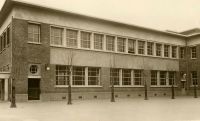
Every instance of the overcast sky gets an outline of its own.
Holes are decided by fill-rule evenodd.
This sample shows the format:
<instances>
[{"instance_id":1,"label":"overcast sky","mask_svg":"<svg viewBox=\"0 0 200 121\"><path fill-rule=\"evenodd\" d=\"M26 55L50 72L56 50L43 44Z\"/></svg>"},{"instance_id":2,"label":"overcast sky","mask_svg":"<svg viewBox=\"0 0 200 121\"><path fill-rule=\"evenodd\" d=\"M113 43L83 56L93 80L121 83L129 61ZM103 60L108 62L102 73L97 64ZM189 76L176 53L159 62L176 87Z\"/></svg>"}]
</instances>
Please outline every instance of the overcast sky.
<instances>
[{"instance_id":1,"label":"overcast sky","mask_svg":"<svg viewBox=\"0 0 200 121\"><path fill-rule=\"evenodd\" d=\"M27 1L33 3L61 9L68 11L76 12L77 13L84 14L96 17L108 19L122 22L136 25L155 29L162 30L166 30L181 31L193 28L200 28L200 0L22 0ZM0 0L0 9L1 7L5 0Z\"/></svg>"}]
</instances>

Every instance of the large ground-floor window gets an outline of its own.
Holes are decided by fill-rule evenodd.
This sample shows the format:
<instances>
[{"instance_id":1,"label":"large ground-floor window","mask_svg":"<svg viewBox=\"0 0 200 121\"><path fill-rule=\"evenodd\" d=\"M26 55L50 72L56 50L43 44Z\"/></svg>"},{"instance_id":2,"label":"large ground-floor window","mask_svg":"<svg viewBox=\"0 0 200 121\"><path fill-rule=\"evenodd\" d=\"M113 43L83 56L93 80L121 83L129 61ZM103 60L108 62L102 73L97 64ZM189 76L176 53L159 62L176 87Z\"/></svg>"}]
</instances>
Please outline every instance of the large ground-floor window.
<instances>
[{"instance_id":1,"label":"large ground-floor window","mask_svg":"<svg viewBox=\"0 0 200 121\"><path fill-rule=\"evenodd\" d=\"M110 82L111 86L112 84L116 85L120 85L119 80L119 69L111 68L110 71Z\"/></svg>"},{"instance_id":2,"label":"large ground-floor window","mask_svg":"<svg viewBox=\"0 0 200 121\"><path fill-rule=\"evenodd\" d=\"M152 70L151 73L151 86L169 86L173 84L174 85L176 85L176 72L174 71L158 71Z\"/></svg>"},{"instance_id":3,"label":"large ground-floor window","mask_svg":"<svg viewBox=\"0 0 200 121\"><path fill-rule=\"evenodd\" d=\"M197 85L198 84L197 77L197 71L192 71L191 74L191 83L192 81L191 85Z\"/></svg>"},{"instance_id":4,"label":"large ground-floor window","mask_svg":"<svg viewBox=\"0 0 200 121\"><path fill-rule=\"evenodd\" d=\"M56 85L68 85L69 79L69 68L66 67L68 66L56 66Z\"/></svg>"},{"instance_id":5,"label":"large ground-floor window","mask_svg":"<svg viewBox=\"0 0 200 121\"><path fill-rule=\"evenodd\" d=\"M93 67L89 67L88 70L88 85L100 85L100 69L98 68Z\"/></svg>"},{"instance_id":6,"label":"large ground-floor window","mask_svg":"<svg viewBox=\"0 0 200 121\"><path fill-rule=\"evenodd\" d=\"M85 85L85 71L84 67L73 67L73 71L72 75L73 73L73 77L72 84L75 85Z\"/></svg>"},{"instance_id":7,"label":"large ground-floor window","mask_svg":"<svg viewBox=\"0 0 200 121\"><path fill-rule=\"evenodd\" d=\"M70 81L72 85L73 86L89 86L100 85L100 68L96 67L80 67L74 66L76 67L71 67L71 69L70 68L70 66L58 65L56 65L56 85L68 85ZM71 70L71 72L69 71Z\"/></svg>"}]
</instances>

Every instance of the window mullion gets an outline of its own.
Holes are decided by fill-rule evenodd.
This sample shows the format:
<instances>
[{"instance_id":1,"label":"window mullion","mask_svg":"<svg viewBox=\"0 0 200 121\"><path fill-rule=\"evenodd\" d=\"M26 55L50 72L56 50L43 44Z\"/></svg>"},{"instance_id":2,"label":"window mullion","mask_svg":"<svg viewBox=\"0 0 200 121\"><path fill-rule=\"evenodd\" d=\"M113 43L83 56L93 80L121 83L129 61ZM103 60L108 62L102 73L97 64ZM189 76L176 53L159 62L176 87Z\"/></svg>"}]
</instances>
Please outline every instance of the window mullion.
<instances>
[{"instance_id":1,"label":"window mullion","mask_svg":"<svg viewBox=\"0 0 200 121\"><path fill-rule=\"evenodd\" d=\"M85 67L85 86L88 86L88 67Z\"/></svg>"}]
</instances>

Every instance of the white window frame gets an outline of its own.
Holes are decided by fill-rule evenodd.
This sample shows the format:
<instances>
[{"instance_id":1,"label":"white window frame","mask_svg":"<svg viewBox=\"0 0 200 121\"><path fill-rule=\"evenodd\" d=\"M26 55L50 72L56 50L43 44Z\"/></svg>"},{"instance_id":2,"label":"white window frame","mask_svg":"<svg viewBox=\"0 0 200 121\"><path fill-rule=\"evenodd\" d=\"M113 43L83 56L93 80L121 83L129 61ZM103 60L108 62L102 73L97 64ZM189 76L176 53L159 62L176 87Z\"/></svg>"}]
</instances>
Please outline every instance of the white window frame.
<instances>
[{"instance_id":1,"label":"white window frame","mask_svg":"<svg viewBox=\"0 0 200 121\"><path fill-rule=\"evenodd\" d=\"M156 56L161 57L162 55L162 44L158 43L156 43Z\"/></svg>"},{"instance_id":2,"label":"white window frame","mask_svg":"<svg viewBox=\"0 0 200 121\"><path fill-rule=\"evenodd\" d=\"M147 55L153 56L154 52L153 51L154 47L154 43L152 42L147 42Z\"/></svg>"},{"instance_id":3,"label":"white window frame","mask_svg":"<svg viewBox=\"0 0 200 121\"><path fill-rule=\"evenodd\" d=\"M70 29L66 29L66 47L75 48L79 47L78 46L78 31L76 30ZM71 32L73 33L70 33L70 36L68 32Z\"/></svg>"},{"instance_id":4,"label":"white window frame","mask_svg":"<svg viewBox=\"0 0 200 121\"><path fill-rule=\"evenodd\" d=\"M126 38L118 37L117 38L117 51L120 52L125 52L126 44Z\"/></svg>"},{"instance_id":5,"label":"white window frame","mask_svg":"<svg viewBox=\"0 0 200 121\"><path fill-rule=\"evenodd\" d=\"M50 36L51 34L50 39L50 44L53 46L63 46L63 40L64 42L63 37L64 30L63 32L64 28L53 26L51 26L51 29ZM55 32L54 29L61 30L61 32L60 36L56 35L58 36L55 36ZM56 42L55 38L60 38L59 41L60 42Z\"/></svg>"},{"instance_id":6,"label":"white window frame","mask_svg":"<svg viewBox=\"0 0 200 121\"><path fill-rule=\"evenodd\" d=\"M138 41L138 54L140 55L144 55L145 53L145 41L139 40Z\"/></svg>"},{"instance_id":7,"label":"white window frame","mask_svg":"<svg viewBox=\"0 0 200 121\"><path fill-rule=\"evenodd\" d=\"M91 86L100 86L100 68L94 67L88 67L88 85ZM90 82L94 82L97 84L90 84ZM95 75L91 75L92 72L94 74L95 72ZM94 79L95 77L95 80L90 80L93 78Z\"/></svg>"},{"instance_id":8,"label":"white window frame","mask_svg":"<svg viewBox=\"0 0 200 121\"><path fill-rule=\"evenodd\" d=\"M195 46L191 47L190 46L191 52L191 59L196 59L197 57L197 47ZM194 48L195 50L196 51L193 50Z\"/></svg>"},{"instance_id":9,"label":"white window frame","mask_svg":"<svg viewBox=\"0 0 200 121\"><path fill-rule=\"evenodd\" d=\"M94 33L94 49L99 50L103 50L103 42L104 36L105 35L101 34Z\"/></svg>"},{"instance_id":10,"label":"white window frame","mask_svg":"<svg viewBox=\"0 0 200 121\"><path fill-rule=\"evenodd\" d=\"M81 38L80 42L81 40L81 48L87 49L91 49L91 35L92 33L84 31L81 31L81 35L80 40ZM87 36L86 36L83 34L87 34ZM85 36L86 38L83 37Z\"/></svg>"}]
</instances>

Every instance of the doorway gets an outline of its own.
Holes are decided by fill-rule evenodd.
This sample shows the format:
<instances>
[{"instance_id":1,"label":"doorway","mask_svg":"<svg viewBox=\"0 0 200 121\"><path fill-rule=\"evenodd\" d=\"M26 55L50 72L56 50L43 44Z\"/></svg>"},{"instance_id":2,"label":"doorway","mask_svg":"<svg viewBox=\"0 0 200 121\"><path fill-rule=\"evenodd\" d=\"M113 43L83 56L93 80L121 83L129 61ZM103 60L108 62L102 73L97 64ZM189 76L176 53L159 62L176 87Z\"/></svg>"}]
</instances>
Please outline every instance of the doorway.
<instances>
[{"instance_id":1,"label":"doorway","mask_svg":"<svg viewBox=\"0 0 200 121\"><path fill-rule=\"evenodd\" d=\"M40 79L29 78L28 81L28 100L40 100Z\"/></svg>"},{"instance_id":2,"label":"doorway","mask_svg":"<svg viewBox=\"0 0 200 121\"><path fill-rule=\"evenodd\" d=\"M4 100L4 80L2 79L0 79L0 100Z\"/></svg>"}]
</instances>

